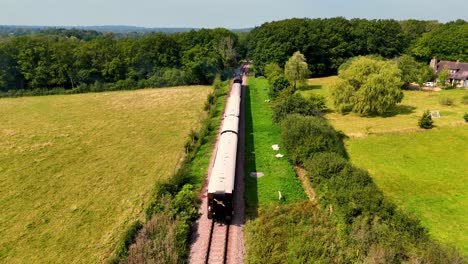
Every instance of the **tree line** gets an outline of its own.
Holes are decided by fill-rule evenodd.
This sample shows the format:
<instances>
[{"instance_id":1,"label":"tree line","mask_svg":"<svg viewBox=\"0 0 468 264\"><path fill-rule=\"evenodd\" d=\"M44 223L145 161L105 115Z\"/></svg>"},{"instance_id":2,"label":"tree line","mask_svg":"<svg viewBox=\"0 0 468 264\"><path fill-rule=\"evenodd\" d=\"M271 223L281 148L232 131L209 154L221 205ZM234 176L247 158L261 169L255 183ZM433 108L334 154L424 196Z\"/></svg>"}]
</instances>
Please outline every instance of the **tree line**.
<instances>
[{"instance_id":1,"label":"tree line","mask_svg":"<svg viewBox=\"0 0 468 264\"><path fill-rule=\"evenodd\" d=\"M234 33L225 29L202 30L173 34L158 33L136 38L132 37L117 38L113 33L95 35L87 31L62 31L58 34L34 35L11 37L0 39L0 91L17 90L49 90L59 87L66 90L76 90L129 89L139 87L155 87L188 84L207 84L212 82L216 74L226 74L237 65L238 56L236 49L239 44L238 36Z\"/></svg>"},{"instance_id":2,"label":"tree line","mask_svg":"<svg viewBox=\"0 0 468 264\"><path fill-rule=\"evenodd\" d=\"M227 77L240 58L249 58L255 62L255 72L264 75L267 63L276 63L283 68L291 54L297 51L304 55L308 62L308 72L313 76L319 76L336 74L340 65L355 56L376 55L386 58L395 58L404 54L413 57L417 63L425 64L434 56L440 59L468 61L468 22L460 20L443 24L433 21L405 20L407 21L385 20L347 19L339 17L323 19L291 19L266 23L248 32L235 33L225 29L203 29L171 34L159 33L145 35L137 34L118 35L111 33L102 33L90 30L45 28L39 31L26 31L26 36L0 36L0 92L15 94L39 94L60 92L79 92L169 86L191 84L207 84L212 82L217 73ZM409 65L408 72L414 68Z\"/></svg>"},{"instance_id":3,"label":"tree line","mask_svg":"<svg viewBox=\"0 0 468 264\"><path fill-rule=\"evenodd\" d=\"M278 63L282 68L293 52L299 51L306 56L309 65L309 69L313 76L323 76L336 74L339 66L350 58L357 56L376 55L390 59L405 54L413 56L420 62L428 63L431 58L435 56L439 59L468 61L468 22L460 20L443 24L434 21L407 20L403 21L387 20L346 19L341 17L322 19L291 19L266 23L252 30L246 38L247 56L253 60L257 66L255 70L263 76L265 64L272 63Z\"/></svg>"}]
</instances>

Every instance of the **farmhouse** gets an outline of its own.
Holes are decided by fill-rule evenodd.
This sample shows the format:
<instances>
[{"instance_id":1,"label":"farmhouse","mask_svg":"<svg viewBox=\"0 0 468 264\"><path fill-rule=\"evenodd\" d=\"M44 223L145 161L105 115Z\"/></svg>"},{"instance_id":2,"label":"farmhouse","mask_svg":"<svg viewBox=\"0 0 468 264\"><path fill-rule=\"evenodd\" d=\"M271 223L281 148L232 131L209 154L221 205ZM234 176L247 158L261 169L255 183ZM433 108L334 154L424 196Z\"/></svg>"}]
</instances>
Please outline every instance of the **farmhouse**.
<instances>
[{"instance_id":1,"label":"farmhouse","mask_svg":"<svg viewBox=\"0 0 468 264\"><path fill-rule=\"evenodd\" d=\"M468 87L468 63L465 63L457 61L456 62L450 61L438 61L434 58L430 61L430 65L437 74L444 69L447 68L449 72L449 81L451 85L459 87Z\"/></svg>"}]
</instances>

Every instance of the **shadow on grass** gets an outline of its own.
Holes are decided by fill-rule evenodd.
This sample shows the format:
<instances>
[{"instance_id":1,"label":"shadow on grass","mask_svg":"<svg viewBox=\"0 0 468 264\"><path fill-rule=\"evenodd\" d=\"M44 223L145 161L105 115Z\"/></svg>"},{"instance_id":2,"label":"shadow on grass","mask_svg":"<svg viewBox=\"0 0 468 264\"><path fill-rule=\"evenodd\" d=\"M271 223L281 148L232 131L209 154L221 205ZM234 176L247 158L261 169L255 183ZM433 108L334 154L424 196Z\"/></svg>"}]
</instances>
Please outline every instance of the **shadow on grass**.
<instances>
[{"instance_id":1,"label":"shadow on grass","mask_svg":"<svg viewBox=\"0 0 468 264\"><path fill-rule=\"evenodd\" d=\"M415 113L415 111L416 107L407 105L398 105L394 107L394 108L387 112L382 115L382 117L392 117L398 115L408 115L414 113Z\"/></svg>"},{"instance_id":2,"label":"shadow on grass","mask_svg":"<svg viewBox=\"0 0 468 264\"><path fill-rule=\"evenodd\" d=\"M245 148L245 188L246 218L251 219L256 218L258 214L258 197L257 182L257 178L251 177L250 174L252 172L256 172L257 168L256 167L255 144L254 139L253 123L251 103L251 93L256 91L249 89L249 86L246 86L245 91Z\"/></svg>"},{"instance_id":3,"label":"shadow on grass","mask_svg":"<svg viewBox=\"0 0 468 264\"><path fill-rule=\"evenodd\" d=\"M303 91L313 90L317 90L322 89L322 85L306 85L298 87L298 90Z\"/></svg>"},{"instance_id":4,"label":"shadow on grass","mask_svg":"<svg viewBox=\"0 0 468 264\"><path fill-rule=\"evenodd\" d=\"M374 114L364 115L360 116L366 118L383 117L385 118L392 117L399 115L407 115L415 113L416 107L407 105L398 105L396 106L390 110L380 115L378 114ZM343 115L341 116L345 116L353 113L351 109L346 109L346 111L341 112L334 110L330 109L326 109L322 112L325 114L336 113Z\"/></svg>"}]
</instances>

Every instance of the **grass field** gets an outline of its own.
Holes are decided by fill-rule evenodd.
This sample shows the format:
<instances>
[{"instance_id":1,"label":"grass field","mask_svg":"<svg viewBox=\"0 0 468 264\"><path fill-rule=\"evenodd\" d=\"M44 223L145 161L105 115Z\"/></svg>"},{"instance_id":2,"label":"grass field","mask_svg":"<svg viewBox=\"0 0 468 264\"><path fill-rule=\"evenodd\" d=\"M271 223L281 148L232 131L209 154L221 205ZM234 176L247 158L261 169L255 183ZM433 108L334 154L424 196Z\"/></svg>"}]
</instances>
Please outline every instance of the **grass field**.
<instances>
[{"instance_id":1,"label":"grass field","mask_svg":"<svg viewBox=\"0 0 468 264\"><path fill-rule=\"evenodd\" d=\"M352 138L346 143L352 162L363 168L368 169L379 187L402 208L419 216L424 226L428 227L432 236L437 239L459 247L468 256L468 206L468 197L466 193L468 186L468 126L462 121L463 114L468 111L468 105L462 104L461 99L468 91L456 89L437 92L421 91L404 91L404 99L394 112L390 113L385 117L361 117L355 114L342 115L334 112L329 88L337 76L321 78L310 79L308 90L300 91L305 96L315 93L327 97L327 105L332 111L326 114L326 118L330 120L334 127L341 130ZM421 129L416 125L424 110L440 110L441 119L433 119L437 128L427 131ZM452 98L455 104L451 106L440 105L439 100L445 97Z\"/></svg>"},{"instance_id":2,"label":"grass field","mask_svg":"<svg viewBox=\"0 0 468 264\"><path fill-rule=\"evenodd\" d=\"M99 263L109 257L126 229L133 220L143 217L143 210L149 199L153 187L158 180L169 177L183 154L183 147L190 129L196 128L203 114L202 108L210 87L180 87L174 88L59 96L33 97L0 100L0 263Z\"/></svg>"},{"instance_id":3,"label":"grass field","mask_svg":"<svg viewBox=\"0 0 468 264\"><path fill-rule=\"evenodd\" d=\"M343 115L334 112L329 86L336 80L337 76L318 78L309 80L309 90L300 91L303 95L307 96L313 93L324 95L327 99L327 106L333 111L325 116L331 121L334 127L345 132L348 136L355 137L361 137L371 133L407 132L419 130L418 124L418 120L425 110L438 110L442 118L434 119L434 124L439 127L450 126L457 126L463 124L463 114L468 111L468 105L461 103L461 99L464 95L468 95L468 91L459 89L445 90L439 92L423 91L404 91L404 99L395 110L389 113L384 117L362 117L353 113ZM439 99L447 97L453 99L455 105L449 106L440 104Z\"/></svg>"},{"instance_id":4,"label":"grass field","mask_svg":"<svg viewBox=\"0 0 468 264\"><path fill-rule=\"evenodd\" d=\"M294 202L307 199L302 187L301 182L297 179L294 169L290 164L286 156L282 158L275 158L277 152L272 149L272 144L279 144L280 148L279 153L286 154L281 147L279 125L272 123L272 111L269 104L264 101L269 99L268 92L263 89L268 86L267 80L262 78L249 78L245 101L246 121L246 178L245 182L246 186L246 191L247 214L250 216L256 216L257 208L260 206L278 201L278 191L280 191L287 202ZM249 176L250 172L262 172L266 175L258 179Z\"/></svg>"},{"instance_id":5,"label":"grass field","mask_svg":"<svg viewBox=\"0 0 468 264\"><path fill-rule=\"evenodd\" d=\"M414 213L421 219L424 226L428 227L433 238L455 245L461 249L465 255L468 255L468 154L468 126L462 127L446 127L422 133L392 134L373 136L348 141L348 149L353 163L369 170L378 186L393 200L407 211Z\"/></svg>"}]
</instances>

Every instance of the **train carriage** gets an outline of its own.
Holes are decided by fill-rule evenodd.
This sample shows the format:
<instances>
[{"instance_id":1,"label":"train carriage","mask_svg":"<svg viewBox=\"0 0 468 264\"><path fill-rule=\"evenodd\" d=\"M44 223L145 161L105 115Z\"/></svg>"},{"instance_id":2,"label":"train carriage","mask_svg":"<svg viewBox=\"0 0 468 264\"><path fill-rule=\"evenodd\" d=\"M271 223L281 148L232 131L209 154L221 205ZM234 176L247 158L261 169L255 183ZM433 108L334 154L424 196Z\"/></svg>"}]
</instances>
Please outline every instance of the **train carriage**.
<instances>
[{"instance_id":1,"label":"train carriage","mask_svg":"<svg viewBox=\"0 0 468 264\"><path fill-rule=\"evenodd\" d=\"M208 185L208 218L219 221L230 222L233 215L233 197L236 173L236 165L240 110L241 98L241 86L242 80L241 76L237 76L233 82L228 100L226 106L223 123L215 156L213 168L210 177Z\"/></svg>"}]
</instances>

